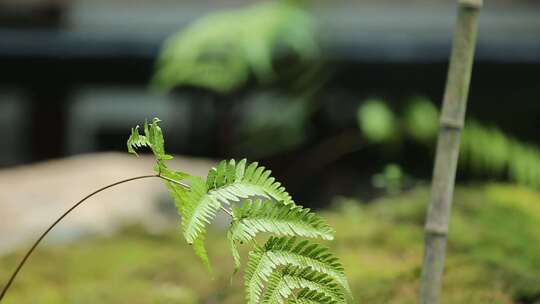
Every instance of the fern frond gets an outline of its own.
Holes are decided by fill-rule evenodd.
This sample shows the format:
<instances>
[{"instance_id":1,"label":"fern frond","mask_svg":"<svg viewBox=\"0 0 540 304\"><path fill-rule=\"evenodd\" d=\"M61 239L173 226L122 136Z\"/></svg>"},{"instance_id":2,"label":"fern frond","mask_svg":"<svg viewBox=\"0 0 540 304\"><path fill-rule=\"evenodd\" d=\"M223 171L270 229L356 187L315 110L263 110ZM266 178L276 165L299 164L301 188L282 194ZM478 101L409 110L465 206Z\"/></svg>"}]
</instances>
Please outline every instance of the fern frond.
<instances>
[{"instance_id":1,"label":"fern frond","mask_svg":"<svg viewBox=\"0 0 540 304\"><path fill-rule=\"evenodd\" d=\"M265 283L268 281L273 272L280 267L289 265L301 268L310 268L314 271L324 274L335 280L340 287L350 294L350 289L344 273L344 269L335 256L328 252L327 248L305 241L297 242L296 237L271 237L264 246L257 248L251 252L245 275L246 293L246 298L249 303L258 303Z\"/></svg>"},{"instance_id":2,"label":"fern frond","mask_svg":"<svg viewBox=\"0 0 540 304\"><path fill-rule=\"evenodd\" d=\"M246 159L243 159L236 164L235 159L227 161L222 161L216 168L212 168L208 174L207 183L208 188L215 191L215 195L221 202L228 204L230 200L237 201L243 198L248 198L254 196L260 196L282 202L287 205L294 204L292 198L282 185L271 176L271 170L266 170L265 166L259 166L257 162L253 162L248 165Z\"/></svg>"},{"instance_id":3,"label":"fern frond","mask_svg":"<svg viewBox=\"0 0 540 304\"><path fill-rule=\"evenodd\" d=\"M220 208L221 204L211 196L206 195L208 190L205 182L202 178L193 176L186 179L190 186L189 190L183 189L178 189L179 185L170 184L171 191L178 209L181 213L183 233L185 238L188 243L192 245L196 254L211 273L212 270L204 244L205 235L207 230L206 225L210 223L214 218L218 209Z\"/></svg>"},{"instance_id":4,"label":"fern frond","mask_svg":"<svg viewBox=\"0 0 540 304\"><path fill-rule=\"evenodd\" d=\"M234 264L234 273L235 273L240 269L241 265L241 259L239 251L236 242L233 238L231 233L229 229L227 236L227 237L229 241L230 249L233 258Z\"/></svg>"},{"instance_id":5,"label":"fern frond","mask_svg":"<svg viewBox=\"0 0 540 304\"><path fill-rule=\"evenodd\" d=\"M313 238L320 238L326 240L332 240L334 236L334 232L332 228L325 223L323 219L308 209L297 205L286 205L280 202L273 202L266 200L257 199L255 200L246 200L240 208L233 208L233 221L228 232L228 237L231 244L231 248L236 267L240 267L240 261L238 251L236 246L236 242L245 243L249 242L259 233L263 232L272 233L279 236L299 236Z\"/></svg>"},{"instance_id":6,"label":"fern frond","mask_svg":"<svg viewBox=\"0 0 540 304\"><path fill-rule=\"evenodd\" d=\"M275 182L274 178L270 177L271 171L266 169L256 163L251 163L247 168L245 159L237 163L233 160L220 162L217 168L212 168L208 174L206 184L200 179L192 179L195 183L196 189L192 189L190 196L186 201L186 206L187 212L183 212L184 224L184 235L188 243L192 243L205 228L205 223L209 223L215 214L215 211L222 205L230 205L231 202L236 202L246 198L255 197L262 197L284 202L282 204L294 204L292 199L279 182Z\"/></svg>"},{"instance_id":7,"label":"fern frond","mask_svg":"<svg viewBox=\"0 0 540 304\"><path fill-rule=\"evenodd\" d=\"M170 169L165 165L165 161L174 158L170 155L166 154L164 144L164 138L163 133L158 124L161 120L155 117L149 125L146 121L143 128L144 135L139 133L139 125L131 129L131 134L127 141L128 152L138 156L137 150L143 147L146 147L150 149L156 158L156 165L154 169L160 175L177 181L181 181L189 176L187 173L179 171L174 171Z\"/></svg>"},{"instance_id":8,"label":"fern frond","mask_svg":"<svg viewBox=\"0 0 540 304\"><path fill-rule=\"evenodd\" d=\"M244 159L237 163L233 160L220 162L218 166L209 171L206 183L201 178L191 177L185 178L190 184L191 189L185 193L184 198L177 201L183 201L177 204L183 206L180 210L182 215L183 233L185 238L188 243L193 244L206 230L206 225L212 221L218 209L224 205L228 205L232 202L251 197L262 197L282 201L284 205L287 204L294 206L292 199L282 186L274 178L270 177L271 171L255 163L246 166L247 161ZM318 225L316 219L312 218L312 224ZM313 216L305 215L307 219ZM234 243L230 244L234 249ZM235 255L235 261L239 261Z\"/></svg>"},{"instance_id":9,"label":"fern frond","mask_svg":"<svg viewBox=\"0 0 540 304\"><path fill-rule=\"evenodd\" d=\"M182 223L184 235L188 243L192 244L200 235L206 231L206 224L208 224L212 221L221 205L219 201L213 196L208 194L208 190L203 179L199 177L191 177L187 179L190 185L190 190L186 192L184 204L181 210L183 219Z\"/></svg>"},{"instance_id":10,"label":"fern frond","mask_svg":"<svg viewBox=\"0 0 540 304\"><path fill-rule=\"evenodd\" d=\"M169 193L173 199L175 203L175 206L177 210L180 217L181 219L182 217L182 211L185 205L185 200L187 193L190 190L171 182L167 182L166 185L169 191Z\"/></svg>"},{"instance_id":11,"label":"fern frond","mask_svg":"<svg viewBox=\"0 0 540 304\"><path fill-rule=\"evenodd\" d=\"M321 294L324 298L328 298L328 303L342 303L346 302L346 296L342 288L331 278L328 275L316 272L309 268L286 267L282 270L273 272L264 293L262 303L269 304L283 304L290 296L297 297L294 293L297 290L304 291L313 291Z\"/></svg>"},{"instance_id":12,"label":"fern frond","mask_svg":"<svg viewBox=\"0 0 540 304\"><path fill-rule=\"evenodd\" d=\"M204 243L206 236L206 232L202 232L204 233L199 234L198 238L194 240L193 244L192 245L195 253L200 259L211 275L213 272L212 267L210 263L207 251Z\"/></svg>"},{"instance_id":13,"label":"fern frond","mask_svg":"<svg viewBox=\"0 0 540 304\"><path fill-rule=\"evenodd\" d=\"M286 205L280 202L274 203L266 200L257 199L253 201L248 199L240 208L233 208L233 214L238 220L233 223L230 229L232 237L235 241L247 242L254 238L257 233L264 232L274 233L280 236L300 236L312 238L321 238L325 240L332 240L334 236L334 232L332 228L325 223L323 219L308 208L296 205Z\"/></svg>"},{"instance_id":14,"label":"fern frond","mask_svg":"<svg viewBox=\"0 0 540 304\"><path fill-rule=\"evenodd\" d=\"M131 134L127 141L127 146L129 154L130 153L138 156L137 152L136 150L142 147L150 147L151 145L149 141L146 136L142 135L140 135L139 130L139 126L138 124L135 128L131 128Z\"/></svg>"},{"instance_id":15,"label":"fern frond","mask_svg":"<svg viewBox=\"0 0 540 304\"><path fill-rule=\"evenodd\" d=\"M159 118L154 118L149 125L146 121L143 129L144 135L139 134L139 125L131 129L131 134L127 142L128 152L137 155L136 150L142 147L146 147L150 148L153 153L158 160L165 160L172 159L172 156L166 154L164 147L164 140L162 131L158 124L160 122Z\"/></svg>"},{"instance_id":16,"label":"fern frond","mask_svg":"<svg viewBox=\"0 0 540 304\"><path fill-rule=\"evenodd\" d=\"M270 237L263 247L259 246L251 252L246 272L246 296L249 303L259 303L262 297L264 303L283 303L290 298L297 303L343 303L350 292L343 268L336 258L322 246L305 241L297 242L296 236L332 240L334 232L323 220L308 209L296 205L283 186L271 176L271 171L255 162L248 165L245 159L238 162L234 160L220 162L218 166L210 170L206 180L180 172L173 171L167 168L165 161L173 157L165 153L163 134L158 125L159 119L155 118L150 125L145 123L143 136L137 127L133 129L127 143L129 152L136 154L136 150L142 147L149 147L156 158L156 170L159 176L169 179L166 183L182 219L182 229L185 238L208 269L212 271L204 243L207 231L207 225L214 219L219 208L246 199L240 208L233 208L233 222L228 234L236 267L240 266L240 256L236 247L236 242L246 242L251 240L259 233L263 232L276 234L283 237ZM179 180L186 180L190 187L179 184ZM269 283L264 294L263 291L265 283Z\"/></svg>"},{"instance_id":17,"label":"fern frond","mask_svg":"<svg viewBox=\"0 0 540 304\"><path fill-rule=\"evenodd\" d=\"M302 289L295 298L289 301L289 304L332 304L336 303L329 297L324 295L324 294L314 291L306 289Z\"/></svg>"}]
</instances>

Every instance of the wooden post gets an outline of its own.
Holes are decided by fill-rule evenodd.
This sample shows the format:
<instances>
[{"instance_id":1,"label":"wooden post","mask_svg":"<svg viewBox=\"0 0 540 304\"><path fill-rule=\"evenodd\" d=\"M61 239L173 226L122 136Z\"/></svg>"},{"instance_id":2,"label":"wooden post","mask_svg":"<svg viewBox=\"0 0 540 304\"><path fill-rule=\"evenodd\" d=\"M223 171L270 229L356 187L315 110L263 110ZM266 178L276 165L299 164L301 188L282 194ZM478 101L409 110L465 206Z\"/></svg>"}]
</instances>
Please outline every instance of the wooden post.
<instances>
[{"instance_id":1,"label":"wooden post","mask_svg":"<svg viewBox=\"0 0 540 304\"><path fill-rule=\"evenodd\" d=\"M445 256L448 227L454 188L460 141L460 134L463 127L468 93L475 49L478 24L478 17L482 4L482 0L459 0L458 15L444 97L442 109L431 191L431 201L429 207L425 227L425 248L422 272L419 304L438 304L440 300L440 295Z\"/></svg>"}]
</instances>

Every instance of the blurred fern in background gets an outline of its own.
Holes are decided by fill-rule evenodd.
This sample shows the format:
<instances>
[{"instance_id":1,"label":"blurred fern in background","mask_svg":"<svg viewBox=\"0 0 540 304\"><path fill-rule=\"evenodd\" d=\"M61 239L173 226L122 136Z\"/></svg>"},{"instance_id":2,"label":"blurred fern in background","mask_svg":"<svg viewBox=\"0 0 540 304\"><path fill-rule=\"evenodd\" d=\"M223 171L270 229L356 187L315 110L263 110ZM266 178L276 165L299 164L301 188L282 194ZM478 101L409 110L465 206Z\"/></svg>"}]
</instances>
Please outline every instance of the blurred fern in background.
<instances>
[{"instance_id":1,"label":"blurred fern in background","mask_svg":"<svg viewBox=\"0 0 540 304\"><path fill-rule=\"evenodd\" d=\"M487 126L472 118L467 121L462 133L462 143L460 149L460 165L477 175L498 178L506 177L519 184L540 188L540 150L537 146L522 142L494 126ZM417 142L434 146L439 127L439 113L436 107L429 99L421 97L415 97L407 105L402 116L395 114L386 103L380 100L366 100L358 109L359 126L367 140L377 143L388 142L397 137L408 137Z\"/></svg>"},{"instance_id":2,"label":"blurred fern in background","mask_svg":"<svg viewBox=\"0 0 540 304\"><path fill-rule=\"evenodd\" d=\"M252 75L262 84L278 79L274 66L276 58L283 52L294 53L301 61L308 62L318 58L319 52L314 18L303 6L301 1L284 0L256 4L248 7L210 14L198 20L166 41L160 54L152 84L159 90L168 91L178 86L192 86L223 94L230 93L246 84ZM313 97L325 83L319 79L322 74L319 66L312 70L313 75L309 77L298 92L286 92L282 94L266 94L260 102L256 97L241 105L241 112L250 114L238 121L234 133L239 139L233 146L256 157L263 157L300 146L305 141L310 117L318 107ZM540 187L540 150L536 146L524 143L494 127L488 127L471 118L462 133L460 164L475 174L497 178L508 177L519 184ZM433 147L438 132L439 112L436 106L426 97L413 97L401 114L396 113L381 99L373 98L363 102L357 111L357 123L365 138L370 142L379 144L392 143L394 147L399 146L399 139L407 137L419 143ZM268 140L275 141L271 147L261 148ZM259 111L264 106L268 111Z\"/></svg>"},{"instance_id":3,"label":"blurred fern in background","mask_svg":"<svg viewBox=\"0 0 540 304\"><path fill-rule=\"evenodd\" d=\"M482 125L476 121L472 120L468 122L462 137L461 163L476 173L485 174L496 177L507 175L511 180L524 185L540 188L540 149L534 145L521 142L511 136L505 134L496 127L487 127Z\"/></svg>"},{"instance_id":4,"label":"blurred fern in background","mask_svg":"<svg viewBox=\"0 0 540 304\"><path fill-rule=\"evenodd\" d=\"M251 6L211 13L200 18L166 40L159 55L151 86L164 93L175 88L190 87L202 89L217 94L220 101L235 100L234 104L227 104L220 114L235 118L235 123L228 126L223 136L227 149L231 149L231 154L260 158L299 146L305 141L310 115L319 107L313 99L328 79L320 60L320 50L317 39L315 20L302 0L282 0L257 3ZM254 80L256 92L240 90L252 84ZM286 60L287 64L280 64L280 60ZM232 99L227 97L239 92ZM267 145L270 140L273 144Z\"/></svg>"},{"instance_id":5,"label":"blurred fern in background","mask_svg":"<svg viewBox=\"0 0 540 304\"><path fill-rule=\"evenodd\" d=\"M295 2L289 1L274 2L257 4L250 7L210 14L202 18L167 40L159 57L153 82L155 88L167 91L177 86L188 85L207 89L221 93L228 93L245 84L252 72L260 82L268 82L276 76L273 67L273 55L281 50L291 51L303 60L317 56L318 48L315 36L315 24L312 16Z\"/></svg>"}]
</instances>

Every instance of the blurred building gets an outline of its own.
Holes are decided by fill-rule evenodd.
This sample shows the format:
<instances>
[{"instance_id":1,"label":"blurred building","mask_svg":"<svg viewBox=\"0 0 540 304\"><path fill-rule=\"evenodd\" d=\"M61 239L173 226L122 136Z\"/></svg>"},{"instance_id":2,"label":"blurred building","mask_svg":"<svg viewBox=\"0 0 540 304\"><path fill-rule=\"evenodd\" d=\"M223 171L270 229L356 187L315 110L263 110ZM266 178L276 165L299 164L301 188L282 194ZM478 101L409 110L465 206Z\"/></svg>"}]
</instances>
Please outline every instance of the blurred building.
<instances>
[{"instance_id":1,"label":"blurred building","mask_svg":"<svg viewBox=\"0 0 540 304\"><path fill-rule=\"evenodd\" d=\"M152 94L147 87L156 55L164 39L200 16L222 9L247 5L253 1L127 0L5 0L0 2L0 126L3 132L0 167L76 153L123 148L123 137L130 126L153 116L162 117L173 132L169 146L176 152L215 156L226 153L213 143L222 107L216 106L216 99L201 93L184 93L180 91L172 97ZM440 101L443 89L455 15L454 1L358 1L315 1L312 7L319 22L325 60L335 67L335 73L328 90L325 106L335 112L339 108L344 119L329 119L323 126L355 123L348 113L361 99L377 94L398 102L411 95L422 94ZM472 86L470 111L477 117L495 123L531 141L539 141L536 131L540 128L540 80L540 3L533 1L487 0L481 18L477 57ZM206 136L193 134L196 130Z\"/></svg>"}]
</instances>

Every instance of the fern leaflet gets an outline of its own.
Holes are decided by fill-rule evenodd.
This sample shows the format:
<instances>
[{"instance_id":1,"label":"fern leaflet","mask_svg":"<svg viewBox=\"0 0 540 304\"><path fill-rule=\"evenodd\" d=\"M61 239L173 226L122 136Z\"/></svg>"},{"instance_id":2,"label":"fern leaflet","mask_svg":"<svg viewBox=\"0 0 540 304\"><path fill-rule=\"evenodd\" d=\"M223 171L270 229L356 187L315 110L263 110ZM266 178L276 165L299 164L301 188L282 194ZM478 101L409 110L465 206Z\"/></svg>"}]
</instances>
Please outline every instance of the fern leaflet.
<instances>
[{"instance_id":1,"label":"fern leaflet","mask_svg":"<svg viewBox=\"0 0 540 304\"><path fill-rule=\"evenodd\" d=\"M295 299L293 299L288 303L291 304L332 304L336 303L329 297L324 295L324 294L314 291L306 289L302 289L298 294Z\"/></svg>"},{"instance_id":2,"label":"fern leaflet","mask_svg":"<svg viewBox=\"0 0 540 304\"><path fill-rule=\"evenodd\" d=\"M232 238L237 241L244 242L249 242L258 232L268 232L283 236L301 236L313 238L321 238L327 240L333 240L334 231L325 223L323 219L306 208L296 205L286 205L279 202L273 204L267 200L258 199L253 201L248 199L241 207L233 209L234 216L237 220L231 226L230 231Z\"/></svg>"},{"instance_id":3,"label":"fern leaflet","mask_svg":"<svg viewBox=\"0 0 540 304\"><path fill-rule=\"evenodd\" d=\"M309 268L319 273L325 274L337 282L341 288L350 293L344 270L337 258L332 255L326 248L319 245L310 243L305 240L298 243L295 237L271 237L264 246L258 247L250 253L250 257L245 274L246 296L248 303L259 303L264 285L269 279L273 272L280 267L289 265L301 268Z\"/></svg>"},{"instance_id":4,"label":"fern leaflet","mask_svg":"<svg viewBox=\"0 0 540 304\"><path fill-rule=\"evenodd\" d=\"M209 189L218 190L222 190L216 196L226 203L231 200L238 200L242 198L247 198L251 196L261 196L284 202L284 204L294 204L292 198L282 185L271 176L271 170L266 170L264 166L259 166L257 162L253 162L248 165L246 159L243 159L237 163L233 160L220 162L217 167L210 170L207 180L207 185Z\"/></svg>"},{"instance_id":5,"label":"fern leaflet","mask_svg":"<svg viewBox=\"0 0 540 304\"><path fill-rule=\"evenodd\" d=\"M143 147L149 147L156 159L155 171L162 176L179 181L187 178L189 174L179 171L174 171L170 169L165 165L165 161L174 158L165 152L164 143L164 139L162 131L158 124L161 120L155 117L149 125L146 121L144 124L144 135L139 133L139 125L131 129L131 134L127 141L128 152L138 156L137 150Z\"/></svg>"},{"instance_id":6,"label":"fern leaflet","mask_svg":"<svg viewBox=\"0 0 540 304\"><path fill-rule=\"evenodd\" d=\"M263 304L279 304L284 303L288 298L297 296L293 293L297 290L305 290L314 291L321 294L326 298L328 298L330 303L342 303L346 302L346 296L342 288L331 278L327 275L316 272L309 268L285 267L283 270L274 272L271 276L263 296Z\"/></svg>"},{"instance_id":7,"label":"fern leaflet","mask_svg":"<svg viewBox=\"0 0 540 304\"><path fill-rule=\"evenodd\" d=\"M250 200L245 201L241 207L233 209L233 221L229 230L228 235L237 269L240 265L240 261L238 252L236 246L236 242L246 243L252 240L258 233L265 232L271 233L281 236L300 236L312 238L321 238L327 240L332 240L334 236L334 231L324 222L322 218L310 211L310 209L295 205L286 205L280 202L273 203L266 200L258 199L254 201Z\"/></svg>"},{"instance_id":8,"label":"fern leaflet","mask_svg":"<svg viewBox=\"0 0 540 304\"><path fill-rule=\"evenodd\" d=\"M241 199L258 196L282 201L286 204L294 204L292 199L279 182L275 182L274 178L270 177L271 171L264 168L256 163L251 163L247 168L245 159L237 163L233 160L220 162L219 166L210 170L206 183L199 179L189 179L194 184L187 196L185 202L185 212L183 212L184 226L184 235L188 243L192 243L197 238L199 234L205 231L205 225L211 221L217 211L222 205L228 205L232 202L240 201Z\"/></svg>"}]
</instances>

